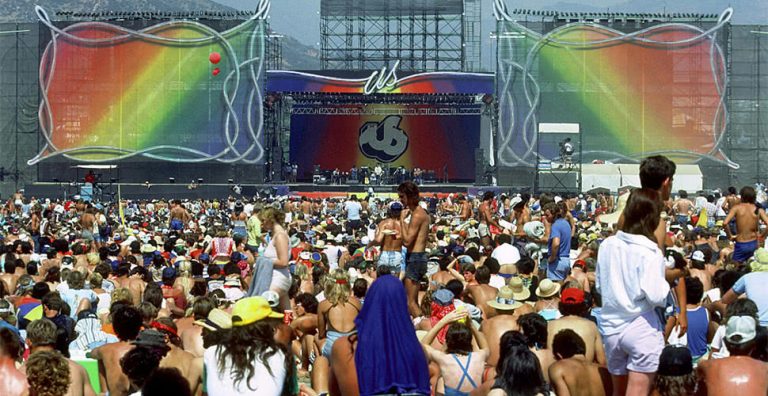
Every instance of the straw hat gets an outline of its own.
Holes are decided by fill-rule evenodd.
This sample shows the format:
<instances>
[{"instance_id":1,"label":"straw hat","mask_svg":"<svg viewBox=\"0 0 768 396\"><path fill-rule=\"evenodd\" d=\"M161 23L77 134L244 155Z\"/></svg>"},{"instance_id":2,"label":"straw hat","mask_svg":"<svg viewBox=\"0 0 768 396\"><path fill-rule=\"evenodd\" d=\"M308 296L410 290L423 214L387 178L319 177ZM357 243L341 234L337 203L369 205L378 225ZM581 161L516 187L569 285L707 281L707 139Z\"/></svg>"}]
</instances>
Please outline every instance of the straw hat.
<instances>
[{"instance_id":1,"label":"straw hat","mask_svg":"<svg viewBox=\"0 0 768 396\"><path fill-rule=\"evenodd\" d=\"M519 277L510 278L509 287L513 292L513 296L515 300L519 301L523 301L527 300L530 296L530 290L524 286L522 279Z\"/></svg>"},{"instance_id":2,"label":"straw hat","mask_svg":"<svg viewBox=\"0 0 768 396\"><path fill-rule=\"evenodd\" d=\"M540 282L538 287L536 291L536 296L543 298L547 298L551 297L555 295L560 291L561 285L549 279L545 279Z\"/></svg>"},{"instance_id":3,"label":"straw hat","mask_svg":"<svg viewBox=\"0 0 768 396\"><path fill-rule=\"evenodd\" d=\"M505 286L500 288L495 299L487 301L487 305L497 310L513 310L518 308L522 306L522 303L518 301L514 298L514 292L509 286Z\"/></svg>"},{"instance_id":4,"label":"straw hat","mask_svg":"<svg viewBox=\"0 0 768 396\"><path fill-rule=\"evenodd\" d=\"M616 210L612 213L604 215L599 216L598 219L599 222L611 225L618 223L619 218L623 212L627 204L630 194L629 192L628 192L619 196Z\"/></svg>"}]
</instances>

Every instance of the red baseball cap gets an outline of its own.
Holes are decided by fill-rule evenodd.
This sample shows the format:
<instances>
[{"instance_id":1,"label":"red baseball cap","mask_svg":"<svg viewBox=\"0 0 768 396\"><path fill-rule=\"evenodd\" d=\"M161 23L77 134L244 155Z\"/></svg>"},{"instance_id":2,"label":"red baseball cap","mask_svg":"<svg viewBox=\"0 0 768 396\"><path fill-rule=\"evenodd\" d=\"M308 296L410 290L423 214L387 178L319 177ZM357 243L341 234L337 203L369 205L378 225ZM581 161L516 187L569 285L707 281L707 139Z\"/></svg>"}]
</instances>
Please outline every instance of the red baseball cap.
<instances>
[{"instance_id":1,"label":"red baseball cap","mask_svg":"<svg viewBox=\"0 0 768 396\"><path fill-rule=\"evenodd\" d=\"M576 260L573 265L574 267L576 266L580 266L585 269L587 268L587 265L585 260L579 259L580 260Z\"/></svg>"},{"instance_id":2,"label":"red baseball cap","mask_svg":"<svg viewBox=\"0 0 768 396\"><path fill-rule=\"evenodd\" d=\"M585 295L583 290L576 288L568 288L563 290L561 294L561 302L565 304L580 304L585 302Z\"/></svg>"}]
</instances>

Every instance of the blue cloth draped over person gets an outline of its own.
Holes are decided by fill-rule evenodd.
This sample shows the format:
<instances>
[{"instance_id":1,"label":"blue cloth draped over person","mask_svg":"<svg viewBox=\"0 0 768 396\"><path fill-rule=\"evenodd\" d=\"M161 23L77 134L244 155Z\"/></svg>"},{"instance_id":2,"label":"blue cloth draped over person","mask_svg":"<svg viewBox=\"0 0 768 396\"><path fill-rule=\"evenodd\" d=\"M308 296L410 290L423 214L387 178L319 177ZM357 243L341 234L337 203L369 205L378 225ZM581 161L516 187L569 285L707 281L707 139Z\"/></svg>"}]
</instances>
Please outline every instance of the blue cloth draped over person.
<instances>
[{"instance_id":1,"label":"blue cloth draped over person","mask_svg":"<svg viewBox=\"0 0 768 396\"><path fill-rule=\"evenodd\" d=\"M385 275L375 281L369 290L363 307L355 321L358 331L358 345L355 354L355 362L361 396L380 394L430 394L429 372L426 359L414 331L408 310L404 287L398 279L390 275Z\"/></svg>"}]
</instances>

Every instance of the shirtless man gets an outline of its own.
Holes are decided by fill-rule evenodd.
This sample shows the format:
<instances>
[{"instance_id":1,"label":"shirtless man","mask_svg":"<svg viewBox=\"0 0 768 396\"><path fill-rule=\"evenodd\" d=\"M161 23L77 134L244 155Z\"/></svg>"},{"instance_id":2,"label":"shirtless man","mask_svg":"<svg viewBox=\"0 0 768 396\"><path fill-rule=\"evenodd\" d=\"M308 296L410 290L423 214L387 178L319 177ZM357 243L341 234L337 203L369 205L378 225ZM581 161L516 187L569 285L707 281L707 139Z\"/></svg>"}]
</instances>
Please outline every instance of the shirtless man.
<instances>
[{"instance_id":1,"label":"shirtless man","mask_svg":"<svg viewBox=\"0 0 768 396\"><path fill-rule=\"evenodd\" d=\"M459 210L459 217L462 222L468 221L472 215L472 204L464 195L459 195L458 199L460 207Z\"/></svg>"},{"instance_id":2,"label":"shirtless man","mask_svg":"<svg viewBox=\"0 0 768 396\"><path fill-rule=\"evenodd\" d=\"M54 351L55 349L57 334L57 326L51 321L42 319L31 322L27 327L27 333L26 344L29 346L31 354L41 351ZM70 383L66 396L89 396L96 395L92 387L87 373L83 366L67 359L69 369ZM25 372L25 365L20 369Z\"/></svg>"},{"instance_id":3,"label":"shirtless man","mask_svg":"<svg viewBox=\"0 0 768 396\"><path fill-rule=\"evenodd\" d=\"M414 317L420 317L422 313L417 300L420 286L420 282L427 272L427 254L425 253L430 223L430 218L428 214L419 204L419 189L413 182L408 181L398 186L398 196L405 209L401 210L400 221L403 243L407 247L406 264L406 272L404 282L408 300L409 313ZM410 217L410 221L405 220Z\"/></svg>"},{"instance_id":4,"label":"shirtless man","mask_svg":"<svg viewBox=\"0 0 768 396\"><path fill-rule=\"evenodd\" d=\"M4 273L0 274L0 280L6 285L6 290L10 293L14 293L16 289L16 284L19 277L15 272L16 271L15 260L8 260L9 256L6 254L6 260L4 264Z\"/></svg>"},{"instance_id":5,"label":"shirtless man","mask_svg":"<svg viewBox=\"0 0 768 396\"><path fill-rule=\"evenodd\" d=\"M20 396L26 394L27 390L27 382L25 374L16 368L16 361L20 355L21 349L18 336L8 328L4 327L0 329L0 394L10 396Z\"/></svg>"},{"instance_id":6,"label":"shirtless man","mask_svg":"<svg viewBox=\"0 0 768 396\"><path fill-rule=\"evenodd\" d=\"M732 316L728 321L726 328L725 344L731 357L703 361L698 364L697 371L700 389L705 389L701 394L718 395L765 395L768 391L768 366L764 363L749 356L756 346L756 333L757 323L753 317L745 316Z\"/></svg>"},{"instance_id":7,"label":"shirtless man","mask_svg":"<svg viewBox=\"0 0 768 396\"><path fill-rule=\"evenodd\" d=\"M500 229L502 228L493 217L492 202L495 194L491 191L486 191L483 196L483 200L479 208L479 221L480 223L478 227L479 235L483 244L486 245L491 243L491 239L490 226L494 226Z\"/></svg>"},{"instance_id":8,"label":"shirtless man","mask_svg":"<svg viewBox=\"0 0 768 396\"><path fill-rule=\"evenodd\" d=\"M401 224L399 219L403 209L403 204L398 201L394 201L389 206L387 217L378 224L375 236L375 243L371 244L381 246L381 253L378 262L378 267L387 266L395 277L400 275L403 260L402 253L402 246L403 244Z\"/></svg>"},{"instance_id":9,"label":"shirtless man","mask_svg":"<svg viewBox=\"0 0 768 396\"><path fill-rule=\"evenodd\" d=\"M611 392L611 380L610 375L605 368L594 363L585 356L586 350L586 344L577 333L569 329L565 329L558 332L553 338L552 350L557 361L550 366L548 371L551 384L558 396L604 396Z\"/></svg>"},{"instance_id":10,"label":"shirtless man","mask_svg":"<svg viewBox=\"0 0 768 396\"><path fill-rule=\"evenodd\" d=\"M523 194L522 196L513 198L510 204L512 211L512 219L515 224L515 230L514 234L515 238L525 238L526 236L524 229L525 224L531 221L531 217L530 210L528 206L528 202L531 197L527 194Z\"/></svg>"},{"instance_id":11,"label":"shirtless man","mask_svg":"<svg viewBox=\"0 0 768 396\"><path fill-rule=\"evenodd\" d=\"M118 288L125 288L130 290L134 305L142 301L142 297L146 286L143 280L138 277L129 277L130 266L126 264L119 266L116 273L117 277L115 280Z\"/></svg>"},{"instance_id":12,"label":"shirtless man","mask_svg":"<svg viewBox=\"0 0 768 396\"><path fill-rule=\"evenodd\" d=\"M94 242L95 238L94 225L96 221L95 214L95 209L88 207L82 215L80 219L81 235L83 239L86 243L90 245Z\"/></svg>"},{"instance_id":13,"label":"shirtless man","mask_svg":"<svg viewBox=\"0 0 768 396\"><path fill-rule=\"evenodd\" d=\"M168 336L166 345L171 349L160 362L160 367L176 368L189 383L193 395L196 395L201 388L202 384L203 364L203 358L195 356L191 353L182 349L182 343L177 333L177 329L173 321L169 318L160 318L152 323L152 327Z\"/></svg>"},{"instance_id":14,"label":"shirtless man","mask_svg":"<svg viewBox=\"0 0 768 396\"><path fill-rule=\"evenodd\" d=\"M701 281L704 288L703 290L707 291L712 288L712 277L711 273L707 270L706 265L706 255L702 251L698 250L694 251L691 257L689 271L691 276L697 278Z\"/></svg>"},{"instance_id":15,"label":"shirtless man","mask_svg":"<svg viewBox=\"0 0 768 396\"><path fill-rule=\"evenodd\" d=\"M465 289L465 296L469 298L469 302L481 309L485 318L490 318L496 315L496 311L491 307L487 305L488 301L494 300L499 290L489 285L491 272L487 266L481 266L476 269L474 276L477 283L476 285L468 285Z\"/></svg>"},{"instance_id":16,"label":"shirtless man","mask_svg":"<svg viewBox=\"0 0 768 396\"><path fill-rule=\"evenodd\" d=\"M741 202L740 198L737 194L737 191L735 187L732 186L728 188L728 193L725 198L725 203L723 206L723 208L726 212L733 208Z\"/></svg>"},{"instance_id":17,"label":"shirtless man","mask_svg":"<svg viewBox=\"0 0 768 396\"><path fill-rule=\"evenodd\" d=\"M142 326L142 317L139 311L135 308L131 306L124 306L117 309L113 316L113 324L116 335L120 341L114 343L106 344L91 351L87 356L91 358L99 361L100 374L105 377L107 388L111 396L127 396L130 392L130 382L126 375L124 374L120 365L120 359L129 351L134 347L130 342L135 340Z\"/></svg>"},{"instance_id":18,"label":"shirtless man","mask_svg":"<svg viewBox=\"0 0 768 396\"><path fill-rule=\"evenodd\" d=\"M312 213L312 204L307 197L301 197L301 201L300 206L301 212L305 214L306 215L311 215Z\"/></svg>"},{"instance_id":19,"label":"shirtless man","mask_svg":"<svg viewBox=\"0 0 768 396\"><path fill-rule=\"evenodd\" d=\"M533 312L532 307L527 304L509 304L499 305L494 303L494 308L496 312L496 316L483 321L480 330L486 337L489 342L489 355L486 363L490 366L497 367L500 352L500 340L503 334L512 330L519 330L517 323L517 319L524 314ZM494 299L493 302L499 302ZM492 301L488 301L487 304Z\"/></svg>"},{"instance_id":20,"label":"shirtless man","mask_svg":"<svg viewBox=\"0 0 768 396\"><path fill-rule=\"evenodd\" d=\"M765 210L756 206L756 193L754 188L747 186L742 188L740 192L742 202L731 208L724 222L726 225L732 221L735 217L736 223L737 235L733 235L730 227L723 227L729 239L735 241L735 247L732 256L733 261L738 262L743 262L751 258L754 252L758 247L758 233L760 220L768 226L768 216Z\"/></svg>"},{"instance_id":21,"label":"shirtless man","mask_svg":"<svg viewBox=\"0 0 768 396\"><path fill-rule=\"evenodd\" d=\"M577 259L574 263L571 270L570 274L566 280L573 279L577 281L581 287L585 292L590 292L591 288L587 266L586 261L582 259Z\"/></svg>"},{"instance_id":22,"label":"shirtless man","mask_svg":"<svg viewBox=\"0 0 768 396\"><path fill-rule=\"evenodd\" d=\"M173 200L171 203L171 208L169 216L169 229L173 231L182 232L185 226L192 218L184 206L182 206L182 202L179 200Z\"/></svg>"},{"instance_id":23,"label":"shirtless man","mask_svg":"<svg viewBox=\"0 0 768 396\"><path fill-rule=\"evenodd\" d=\"M191 353L196 357L203 358L204 348L202 338L202 327L197 325L193 325L180 331L180 337L185 350ZM207 318L210 312L215 306L212 300L208 298L201 298L196 300L192 307L194 321L205 321ZM177 320L177 328L179 327L178 324L182 319Z\"/></svg>"},{"instance_id":24,"label":"shirtless man","mask_svg":"<svg viewBox=\"0 0 768 396\"><path fill-rule=\"evenodd\" d=\"M679 190L679 198L673 203L672 208L675 214L676 218L678 224L683 225L688 224L694 205L688 198L688 193L684 190Z\"/></svg>"},{"instance_id":25,"label":"shirtless man","mask_svg":"<svg viewBox=\"0 0 768 396\"><path fill-rule=\"evenodd\" d=\"M585 345L585 349L582 353L586 358L588 363L594 362L602 366L606 365L606 359L602 340L595 323L585 318L588 308L585 302L585 293L581 289L573 288L569 288L562 291L559 309L563 316L561 318L548 322L548 348L552 349L555 336L563 330L568 329L575 332Z\"/></svg>"}]
</instances>

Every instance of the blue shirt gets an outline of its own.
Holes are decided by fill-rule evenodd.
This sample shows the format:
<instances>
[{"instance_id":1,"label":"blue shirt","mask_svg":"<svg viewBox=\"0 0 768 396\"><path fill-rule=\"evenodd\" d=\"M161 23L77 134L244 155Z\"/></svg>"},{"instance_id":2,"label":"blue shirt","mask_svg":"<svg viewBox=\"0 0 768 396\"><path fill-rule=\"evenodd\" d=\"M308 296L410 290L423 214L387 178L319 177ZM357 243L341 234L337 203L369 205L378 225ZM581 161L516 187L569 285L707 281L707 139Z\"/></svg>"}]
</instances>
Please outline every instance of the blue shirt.
<instances>
[{"instance_id":1,"label":"blue shirt","mask_svg":"<svg viewBox=\"0 0 768 396\"><path fill-rule=\"evenodd\" d=\"M551 228L550 235L548 242L548 248L550 256L557 254L558 257L569 257L570 253L571 235L571 227L569 223L566 219L560 218L555 221ZM552 252L552 240L555 238L559 238L559 248L558 252Z\"/></svg>"},{"instance_id":2,"label":"blue shirt","mask_svg":"<svg viewBox=\"0 0 768 396\"><path fill-rule=\"evenodd\" d=\"M768 290L765 286L768 282L768 272L754 272L743 276L734 284L733 289L734 292L740 295L746 293L747 297L756 303L758 310L759 320L761 326L768 326Z\"/></svg>"}]
</instances>

